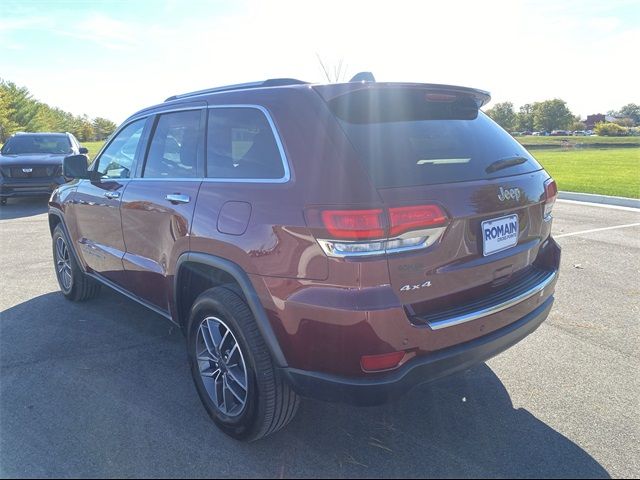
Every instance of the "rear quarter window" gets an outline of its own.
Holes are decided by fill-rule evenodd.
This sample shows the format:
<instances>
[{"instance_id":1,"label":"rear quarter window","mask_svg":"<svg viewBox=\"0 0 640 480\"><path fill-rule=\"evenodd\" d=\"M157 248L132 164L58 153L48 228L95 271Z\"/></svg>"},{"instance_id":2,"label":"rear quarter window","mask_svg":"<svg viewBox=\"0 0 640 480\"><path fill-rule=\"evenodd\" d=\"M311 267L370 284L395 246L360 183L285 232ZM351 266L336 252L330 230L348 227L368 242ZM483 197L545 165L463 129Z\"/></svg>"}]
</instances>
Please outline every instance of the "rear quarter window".
<instances>
[{"instance_id":1,"label":"rear quarter window","mask_svg":"<svg viewBox=\"0 0 640 480\"><path fill-rule=\"evenodd\" d=\"M207 133L207 177L214 178L268 180L279 180L285 177L284 159L280 151L273 131L264 113L257 108L235 107L213 108L209 110Z\"/></svg>"}]
</instances>

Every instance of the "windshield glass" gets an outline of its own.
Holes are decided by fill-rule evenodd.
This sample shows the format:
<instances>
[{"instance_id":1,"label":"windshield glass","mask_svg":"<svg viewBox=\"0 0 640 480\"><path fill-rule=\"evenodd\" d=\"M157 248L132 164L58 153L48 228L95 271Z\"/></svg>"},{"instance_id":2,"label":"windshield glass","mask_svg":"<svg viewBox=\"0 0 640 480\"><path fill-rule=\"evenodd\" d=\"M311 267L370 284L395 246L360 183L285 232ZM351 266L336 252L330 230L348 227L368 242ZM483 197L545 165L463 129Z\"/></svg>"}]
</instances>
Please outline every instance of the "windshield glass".
<instances>
[{"instance_id":1,"label":"windshield glass","mask_svg":"<svg viewBox=\"0 0 640 480\"><path fill-rule=\"evenodd\" d=\"M16 135L8 140L6 144L2 147L1 153L6 155L29 154L63 154L72 153L72 148L68 138L63 135Z\"/></svg>"}]
</instances>

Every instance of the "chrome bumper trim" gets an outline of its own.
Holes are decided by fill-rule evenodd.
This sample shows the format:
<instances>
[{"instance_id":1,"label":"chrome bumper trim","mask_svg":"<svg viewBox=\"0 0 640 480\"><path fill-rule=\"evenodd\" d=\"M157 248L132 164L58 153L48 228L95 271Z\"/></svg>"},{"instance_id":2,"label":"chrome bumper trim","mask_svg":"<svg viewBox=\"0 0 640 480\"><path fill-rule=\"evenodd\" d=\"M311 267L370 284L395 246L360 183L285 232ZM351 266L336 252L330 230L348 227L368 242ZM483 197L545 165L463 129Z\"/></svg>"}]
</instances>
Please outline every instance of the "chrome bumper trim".
<instances>
[{"instance_id":1,"label":"chrome bumper trim","mask_svg":"<svg viewBox=\"0 0 640 480\"><path fill-rule=\"evenodd\" d=\"M538 284L526 291L508 300L495 305L462 315L456 316L428 324L432 330L437 330L457 325L475 320L487 316L494 314L514 306L530 298L543 291L549 284L553 282L557 275L557 271L553 271Z\"/></svg>"}]
</instances>

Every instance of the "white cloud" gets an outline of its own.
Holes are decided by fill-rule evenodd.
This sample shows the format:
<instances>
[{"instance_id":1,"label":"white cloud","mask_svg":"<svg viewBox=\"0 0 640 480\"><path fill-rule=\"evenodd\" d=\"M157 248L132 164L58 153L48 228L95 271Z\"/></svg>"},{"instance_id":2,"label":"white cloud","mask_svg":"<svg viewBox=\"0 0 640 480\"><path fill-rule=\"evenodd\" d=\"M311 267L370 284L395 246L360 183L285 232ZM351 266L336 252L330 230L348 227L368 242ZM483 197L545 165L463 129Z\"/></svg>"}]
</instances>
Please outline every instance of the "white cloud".
<instances>
[{"instance_id":1,"label":"white cloud","mask_svg":"<svg viewBox=\"0 0 640 480\"><path fill-rule=\"evenodd\" d=\"M45 17L17 18L7 18L5 17L0 19L0 34L33 28L38 28L49 25L53 22L49 18Z\"/></svg>"},{"instance_id":2,"label":"white cloud","mask_svg":"<svg viewBox=\"0 0 640 480\"><path fill-rule=\"evenodd\" d=\"M112 18L103 14L91 14L73 26L65 25L61 28L56 29L58 34L65 35L79 39L95 43L105 48L119 50L126 50L135 47L139 42L138 27L134 24L129 24Z\"/></svg>"},{"instance_id":3,"label":"white cloud","mask_svg":"<svg viewBox=\"0 0 640 480\"><path fill-rule=\"evenodd\" d=\"M589 29L594 32L600 34L600 33L607 34L616 31L620 26L622 22L619 18L615 17L599 17L597 18L590 18L586 23Z\"/></svg>"}]
</instances>

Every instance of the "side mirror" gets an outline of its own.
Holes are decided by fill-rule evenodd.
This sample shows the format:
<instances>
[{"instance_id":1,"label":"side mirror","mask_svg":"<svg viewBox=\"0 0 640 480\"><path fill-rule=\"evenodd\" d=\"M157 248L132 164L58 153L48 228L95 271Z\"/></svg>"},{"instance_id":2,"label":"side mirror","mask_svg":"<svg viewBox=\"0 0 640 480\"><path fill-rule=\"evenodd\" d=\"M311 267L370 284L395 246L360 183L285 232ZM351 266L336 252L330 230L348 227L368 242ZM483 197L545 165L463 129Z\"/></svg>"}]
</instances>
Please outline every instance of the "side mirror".
<instances>
[{"instance_id":1,"label":"side mirror","mask_svg":"<svg viewBox=\"0 0 640 480\"><path fill-rule=\"evenodd\" d=\"M88 166L89 160L87 154L79 154L65 157L63 161L63 175L68 178L86 179L90 179L90 173L88 170Z\"/></svg>"},{"instance_id":2,"label":"side mirror","mask_svg":"<svg viewBox=\"0 0 640 480\"><path fill-rule=\"evenodd\" d=\"M79 149L79 153L84 155L88 155L89 152L87 148L85 147L80 147Z\"/></svg>"}]
</instances>

